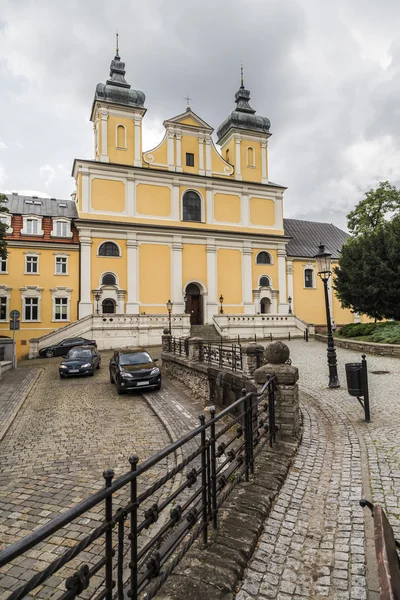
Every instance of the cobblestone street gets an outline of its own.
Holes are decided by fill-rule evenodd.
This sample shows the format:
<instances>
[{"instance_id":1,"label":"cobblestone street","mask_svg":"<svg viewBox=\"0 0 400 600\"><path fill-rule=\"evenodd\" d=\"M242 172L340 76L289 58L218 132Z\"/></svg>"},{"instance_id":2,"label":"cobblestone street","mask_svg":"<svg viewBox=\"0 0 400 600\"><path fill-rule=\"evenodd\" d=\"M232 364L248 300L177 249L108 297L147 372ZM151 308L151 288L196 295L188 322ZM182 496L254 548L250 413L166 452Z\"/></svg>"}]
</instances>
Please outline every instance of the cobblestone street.
<instances>
[{"instance_id":1,"label":"cobblestone street","mask_svg":"<svg viewBox=\"0 0 400 600\"><path fill-rule=\"evenodd\" d=\"M267 522L258 547L244 579L237 600L272 598L280 600L298 600L306 598L344 600L352 599L379 598L374 577L375 561L372 539L368 540L370 550L367 563L370 575L366 582L365 520L372 522L370 515L359 507L359 500L364 496L383 505L397 536L400 536L400 491L398 485L400 474L400 448L396 440L396 432L400 424L399 403L399 360L386 357L367 356L368 365L372 423L366 424L361 406L347 392L344 364L348 362L360 362L361 354L341 348L337 348L340 389L329 390L326 346L321 342L295 340L289 343L293 365L299 368L302 412L304 416L304 435L297 459L293 466ZM373 371L387 371L382 374L374 374Z\"/></svg>"}]
</instances>

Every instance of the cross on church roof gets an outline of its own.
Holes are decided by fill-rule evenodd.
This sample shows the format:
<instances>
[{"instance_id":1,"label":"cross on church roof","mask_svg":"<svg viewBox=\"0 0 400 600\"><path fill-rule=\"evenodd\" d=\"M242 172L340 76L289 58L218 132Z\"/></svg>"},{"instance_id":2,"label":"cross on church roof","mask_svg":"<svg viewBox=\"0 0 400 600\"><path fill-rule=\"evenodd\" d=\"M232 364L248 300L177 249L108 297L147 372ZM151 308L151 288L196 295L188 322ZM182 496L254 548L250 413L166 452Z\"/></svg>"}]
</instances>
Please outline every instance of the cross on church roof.
<instances>
[{"instance_id":1,"label":"cross on church roof","mask_svg":"<svg viewBox=\"0 0 400 600\"><path fill-rule=\"evenodd\" d=\"M187 105L186 110L190 110L191 106L190 108L190 101L194 99L192 98L190 98L189 95L188 95L183 98L187 101Z\"/></svg>"}]
</instances>

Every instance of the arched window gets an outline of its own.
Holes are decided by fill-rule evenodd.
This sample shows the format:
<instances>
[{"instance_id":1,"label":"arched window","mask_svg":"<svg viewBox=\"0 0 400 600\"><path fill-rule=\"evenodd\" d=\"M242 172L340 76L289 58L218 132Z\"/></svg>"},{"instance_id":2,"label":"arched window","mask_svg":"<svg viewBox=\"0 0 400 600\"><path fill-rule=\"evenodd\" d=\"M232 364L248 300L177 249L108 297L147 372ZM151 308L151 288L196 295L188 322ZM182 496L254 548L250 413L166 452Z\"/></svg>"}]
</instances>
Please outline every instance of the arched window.
<instances>
[{"instance_id":1,"label":"arched window","mask_svg":"<svg viewBox=\"0 0 400 600\"><path fill-rule=\"evenodd\" d=\"M99 256L120 256L119 248L118 247L115 243L111 242L105 242L100 245L99 250Z\"/></svg>"},{"instance_id":2,"label":"arched window","mask_svg":"<svg viewBox=\"0 0 400 600\"><path fill-rule=\"evenodd\" d=\"M125 126L121 125L117 125L116 138L116 142L117 148L125 149L126 147L126 131Z\"/></svg>"},{"instance_id":3,"label":"arched window","mask_svg":"<svg viewBox=\"0 0 400 600\"><path fill-rule=\"evenodd\" d=\"M116 311L116 304L114 300L110 298L107 298L103 300L102 305L102 312L104 313L108 313L108 314L117 312Z\"/></svg>"},{"instance_id":4,"label":"arched window","mask_svg":"<svg viewBox=\"0 0 400 600\"><path fill-rule=\"evenodd\" d=\"M268 252L263 251L258 253L256 261L257 264L271 264L271 257Z\"/></svg>"},{"instance_id":5,"label":"arched window","mask_svg":"<svg viewBox=\"0 0 400 600\"><path fill-rule=\"evenodd\" d=\"M266 276L262 276L260 279L259 283L260 287L270 287L270 279Z\"/></svg>"},{"instance_id":6,"label":"arched window","mask_svg":"<svg viewBox=\"0 0 400 600\"><path fill-rule=\"evenodd\" d=\"M102 280L102 285L116 285L116 278L114 274L110 273L107 273L103 275Z\"/></svg>"},{"instance_id":7,"label":"arched window","mask_svg":"<svg viewBox=\"0 0 400 600\"><path fill-rule=\"evenodd\" d=\"M313 288L314 286L314 273L313 269L305 269L304 272L304 287L307 288Z\"/></svg>"},{"instance_id":8,"label":"arched window","mask_svg":"<svg viewBox=\"0 0 400 600\"><path fill-rule=\"evenodd\" d=\"M198 193L194 191L187 191L183 196L183 206L182 217L183 221L190 221L201 222L201 199Z\"/></svg>"},{"instance_id":9,"label":"arched window","mask_svg":"<svg viewBox=\"0 0 400 600\"><path fill-rule=\"evenodd\" d=\"M247 166L250 167L255 167L255 153L254 148L250 147L248 147L247 150Z\"/></svg>"}]
</instances>

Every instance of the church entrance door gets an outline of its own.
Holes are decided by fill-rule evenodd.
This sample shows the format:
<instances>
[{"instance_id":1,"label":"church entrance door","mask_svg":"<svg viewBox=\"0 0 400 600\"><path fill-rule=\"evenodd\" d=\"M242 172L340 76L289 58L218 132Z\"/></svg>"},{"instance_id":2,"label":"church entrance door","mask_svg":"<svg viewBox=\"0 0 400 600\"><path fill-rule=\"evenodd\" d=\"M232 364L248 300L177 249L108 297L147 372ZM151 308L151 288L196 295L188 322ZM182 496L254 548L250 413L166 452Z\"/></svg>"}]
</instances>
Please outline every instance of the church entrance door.
<instances>
[{"instance_id":1,"label":"church entrance door","mask_svg":"<svg viewBox=\"0 0 400 600\"><path fill-rule=\"evenodd\" d=\"M270 302L269 298L263 298L260 303L260 308L261 314L271 313L271 300Z\"/></svg>"},{"instance_id":2,"label":"church entrance door","mask_svg":"<svg viewBox=\"0 0 400 600\"><path fill-rule=\"evenodd\" d=\"M185 312L190 314L190 319L191 325L199 325L203 324L203 299L200 292L200 288L196 284L192 283L187 286L186 291L186 299Z\"/></svg>"}]
</instances>

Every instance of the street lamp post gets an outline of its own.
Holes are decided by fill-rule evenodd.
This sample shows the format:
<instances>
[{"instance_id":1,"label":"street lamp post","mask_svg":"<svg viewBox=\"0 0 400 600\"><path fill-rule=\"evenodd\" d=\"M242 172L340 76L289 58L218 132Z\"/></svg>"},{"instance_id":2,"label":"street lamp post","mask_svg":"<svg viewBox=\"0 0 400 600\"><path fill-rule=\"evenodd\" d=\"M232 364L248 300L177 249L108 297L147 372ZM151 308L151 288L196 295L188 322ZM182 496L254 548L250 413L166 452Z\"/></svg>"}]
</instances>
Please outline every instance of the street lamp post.
<instances>
[{"instance_id":1,"label":"street lamp post","mask_svg":"<svg viewBox=\"0 0 400 600\"><path fill-rule=\"evenodd\" d=\"M325 246L320 244L318 253L315 257L317 264L317 268L318 274L324 285L324 289L326 313L327 325L328 341L327 352L329 372L329 388L339 388L340 384L337 371L337 359L332 332L330 311L328 293L328 283L329 279L332 274L331 267L331 254L325 251Z\"/></svg>"},{"instance_id":2,"label":"street lamp post","mask_svg":"<svg viewBox=\"0 0 400 600\"><path fill-rule=\"evenodd\" d=\"M288 309L288 313L291 314L292 314L292 299L289 295L288 300L288 305L289 305Z\"/></svg>"},{"instance_id":3,"label":"street lamp post","mask_svg":"<svg viewBox=\"0 0 400 600\"><path fill-rule=\"evenodd\" d=\"M224 299L221 293L219 300L220 304L220 314L223 314L223 303Z\"/></svg>"},{"instance_id":4,"label":"street lamp post","mask_svg":"<svg viewBox=\"0 0 400 600\"><path fill-rule=\"evenodd\" d=\"M96 314L99 314L99 303L101 296L100 292L97 290L93 290L94 298L96 302Z\"/></svg>"},{"instance_id":5,"label":"street lamp post","mask_svg":"<svg viewBox=\"0 0 400 600\"><path fill-rule=\"evenodd\" d=\"M170 336L172 332L171 325L171 316L172 308L173 304L170 299L169 299L166 305L167 307L169 318L169 326L168 331Z\"/></svg>"}]
</instances>

